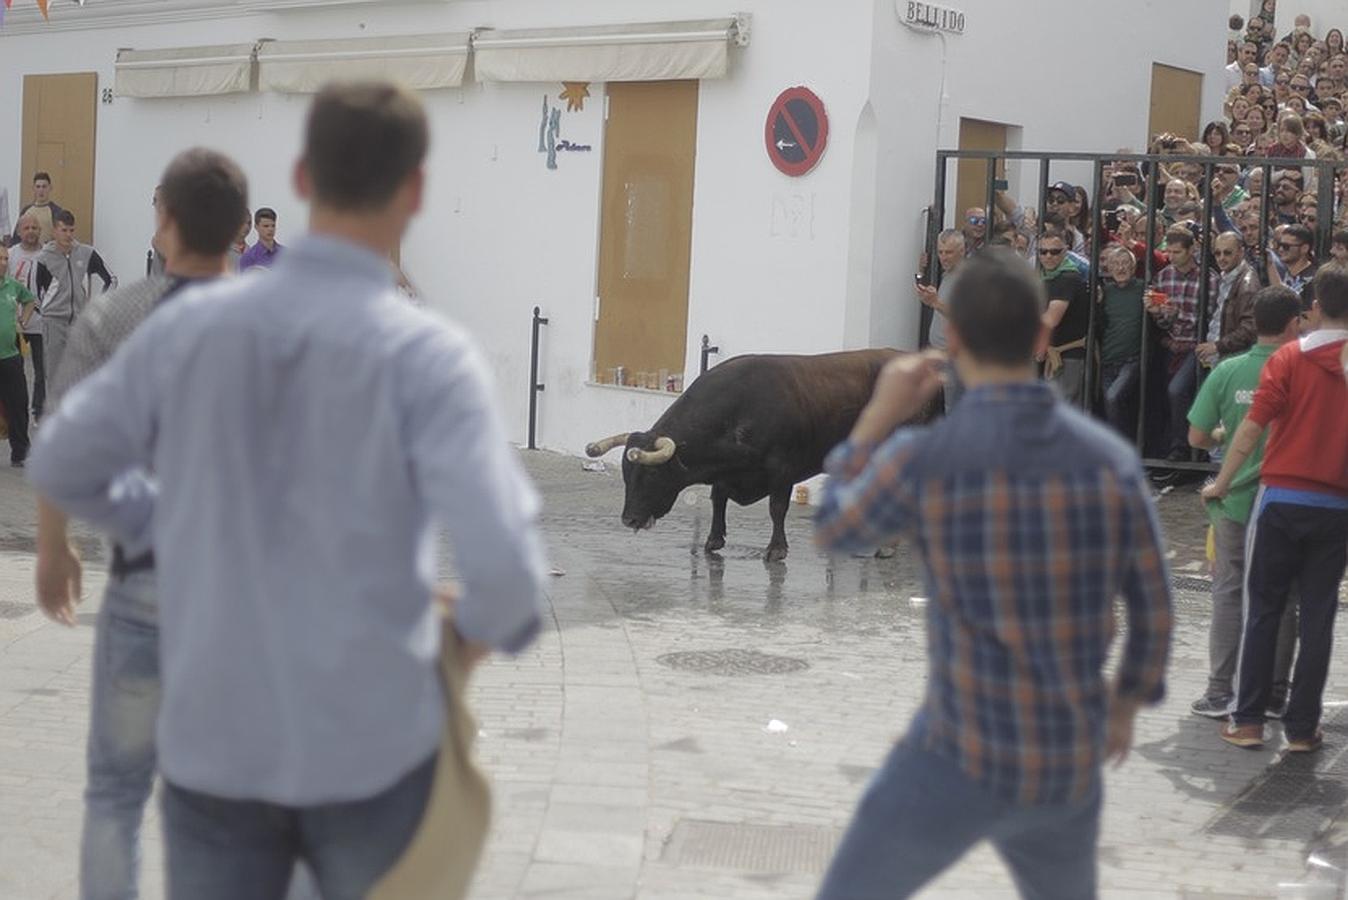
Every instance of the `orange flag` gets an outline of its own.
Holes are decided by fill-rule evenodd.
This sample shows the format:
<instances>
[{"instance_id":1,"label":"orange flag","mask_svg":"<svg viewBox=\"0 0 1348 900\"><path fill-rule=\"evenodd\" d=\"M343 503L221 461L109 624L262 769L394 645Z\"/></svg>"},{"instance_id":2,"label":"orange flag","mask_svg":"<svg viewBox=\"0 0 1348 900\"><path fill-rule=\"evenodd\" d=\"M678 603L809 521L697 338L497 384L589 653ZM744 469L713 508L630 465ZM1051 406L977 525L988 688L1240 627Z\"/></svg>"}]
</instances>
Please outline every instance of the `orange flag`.
<instances>
[{"instance_id":1,"label":"orange flag","mask_svg":"<svg viewBox=\"0 0 1348 900\"><path fill-rule=\"evenodd\" d=\"M45 20L48 20L48 4L49 0L37 0L38 6Z\"/></svg>"}]
</instances>

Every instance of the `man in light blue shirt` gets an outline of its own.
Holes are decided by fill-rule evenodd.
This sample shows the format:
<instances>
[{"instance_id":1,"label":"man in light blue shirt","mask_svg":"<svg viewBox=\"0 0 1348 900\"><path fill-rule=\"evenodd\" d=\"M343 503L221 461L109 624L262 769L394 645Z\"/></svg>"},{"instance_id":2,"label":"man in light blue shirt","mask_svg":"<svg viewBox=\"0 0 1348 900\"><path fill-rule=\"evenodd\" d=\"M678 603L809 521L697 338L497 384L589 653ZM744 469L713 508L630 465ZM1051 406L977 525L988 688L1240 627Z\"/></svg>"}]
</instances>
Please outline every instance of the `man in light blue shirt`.
<instances>
[{"instance_id":1,"label":"man in light blue shirt","mask_svg":"<svg viewBox=\"0 0 1348 900\"><path fill-rule=\"evenodd\" d=\"M163 696L158 732L170 896L202 900L282 897L295 859L306 859L325 898L363 897L406 848L425 808L443 723L443 696L436 670L439 628L432 604L431 523L443 523L453 544L461 584L454 625L469 660L493 648L513 653L527 645L540 627L543 557L536 526L537 498L504 438L483 358L466 335L400 300L388 258L421 205L429 127L419 100L397 87L373 83L327 88L313 101L295 187L311 204L311 235L294 245L273 270L185 292L146 320L106 364L72 391L42 430L29 476L55 504L112 532L131 556L153 548L160 578Z\"/></svg>"}]
</instances>

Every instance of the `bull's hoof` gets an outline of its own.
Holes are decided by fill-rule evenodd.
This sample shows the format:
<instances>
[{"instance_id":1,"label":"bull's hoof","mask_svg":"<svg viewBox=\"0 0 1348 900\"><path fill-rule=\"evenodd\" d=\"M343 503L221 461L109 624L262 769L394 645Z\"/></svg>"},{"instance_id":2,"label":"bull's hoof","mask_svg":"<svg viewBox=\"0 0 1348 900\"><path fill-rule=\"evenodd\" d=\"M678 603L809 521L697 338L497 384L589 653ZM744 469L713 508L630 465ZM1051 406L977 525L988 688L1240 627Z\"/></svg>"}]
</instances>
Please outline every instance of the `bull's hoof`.
<instances>
[{"instance_id":1,"label":"bull's hoof","mask_svg":"<svg viewBox=\"0 0 1348 900\"><path fill-rule=\"evenodd\" d=\"M772 563L784 561L788 554L788 548L785 546L771 546L766 549L764 560L768 563Z\"/></svg>"},{"instance_id":2,"label":"bull's hoof","mask_svg":"<svg viewBox=\"0 0 1348 900\"><path fill-rule=\"evenodd\" d=\"M719 551L724 548L726 542L724 536L708 537L704 545L704 551L707 553L713 553Z\"/></svg>"},{"instance_id":3,"label":"bull's hoof","mask_svg":"<svg viewBox=\"0 0 1348 900\"><path fill-rule=\"evenodd\" d=\"M893 545L879 547L874 554L875 558L882 559L889 559L894 557L897 552L897 547Z\"/></svg>"}]
</instances>

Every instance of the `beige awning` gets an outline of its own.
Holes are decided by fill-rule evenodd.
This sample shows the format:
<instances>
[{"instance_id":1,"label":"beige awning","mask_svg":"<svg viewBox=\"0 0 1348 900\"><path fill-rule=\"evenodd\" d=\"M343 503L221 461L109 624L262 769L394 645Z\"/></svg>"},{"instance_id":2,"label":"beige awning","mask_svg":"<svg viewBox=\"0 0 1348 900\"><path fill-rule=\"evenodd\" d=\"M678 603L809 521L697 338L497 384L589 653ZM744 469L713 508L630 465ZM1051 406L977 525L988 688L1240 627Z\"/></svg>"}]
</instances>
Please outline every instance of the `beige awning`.
<instances>
[{"instance_id":1,"label":"beige awning","mask_svg":"<svg viewBox=\"0 0 1348 900\"><path fill-rule=\"evenodd\" d=\"M261 44L258 52L259 89L287 93L314 93L329 81L377 78L397 81L412 89L427 90L460 86L463 81L469 49L469 36L465 33L452 33L344 39L298 41L268 41Z\"/></svg>"},{"instance_id":2,"label":"beige awning","mask_svg":"<svg viewBox=\"0 0 1348 900\"><path fill-rule=\"evenodd\" d=\"M250 91L255 45L251 43L147 50L122 49L118 51L115 63L115 92L118 96L143 98L217 95Z\"/></svg>"},{"instance_id":3,"label":"beige awning","mask_svg":"<svg viewBox=\"0 0 1348 900\"><path fill-rule=\"evenodd\" d=\"M475 78L480 81L517 82L588 81L639 81L720 78L726 76L730 43L747 44L747 32L734 17L721 19L571 28L512 30L484 30L473 35Z\"/></svg>"}]
</instances>

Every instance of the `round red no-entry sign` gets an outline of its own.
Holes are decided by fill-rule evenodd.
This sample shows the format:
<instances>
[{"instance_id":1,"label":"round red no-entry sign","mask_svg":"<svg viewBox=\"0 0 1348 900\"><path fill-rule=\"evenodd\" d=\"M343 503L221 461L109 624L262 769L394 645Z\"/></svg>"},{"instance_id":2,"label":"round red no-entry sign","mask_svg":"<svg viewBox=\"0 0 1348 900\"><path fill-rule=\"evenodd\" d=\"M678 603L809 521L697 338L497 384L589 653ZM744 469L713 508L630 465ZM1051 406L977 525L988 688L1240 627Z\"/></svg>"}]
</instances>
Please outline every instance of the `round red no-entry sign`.
<instances>
[{"instance_id":1,"label":"round red no-entry sign","mask_svg":"<svg viewBox=\"0 0 1348 900\"><path fill-rule=\"evenodd\" d=\"M799 177L811 171L819 161L827 145L828 123L825 107L819 97L806 87L796 86L781 93L773 104L768 115L765 128L766 149L775 167L788 176Z\"/></svg>"}]
</instances>

